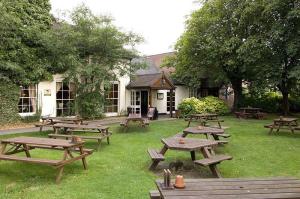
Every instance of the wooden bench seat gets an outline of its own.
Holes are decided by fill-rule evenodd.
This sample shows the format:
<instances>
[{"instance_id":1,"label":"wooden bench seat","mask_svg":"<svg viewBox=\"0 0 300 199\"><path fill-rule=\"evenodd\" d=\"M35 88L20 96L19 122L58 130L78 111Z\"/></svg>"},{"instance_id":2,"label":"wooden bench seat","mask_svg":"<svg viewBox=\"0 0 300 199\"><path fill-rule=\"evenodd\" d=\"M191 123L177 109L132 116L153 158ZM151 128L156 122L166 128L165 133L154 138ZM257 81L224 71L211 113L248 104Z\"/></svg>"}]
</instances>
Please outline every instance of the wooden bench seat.
<instances>
[{"instance_id":1,"label":"wooden bench seat","mask_svg":"<svg viewBox=\"0 0 300 199\"><path fill-rule=\"evenodd\" d=\"M232 136L229 134L215 134L219 137L228 138Z\"/></svg>"},{"instance_id":2,"label":"wooden bench seat","mask_svg":"<svg viewBox=\"0 0 300 199\"><path fill-rule=\"evenodd\" d=\"M60 150L64 150L64 148L60 147L52 147L40 145L29 145L30 149L29 147L30 150L36 148L51 149ZM83 152L90 154L92 154L94 150L94 149L83 148ZM78 148L73 148L72 151L80 152L79 151L81 150Z\"/></svg>"},{"instance_id":3,"label":"wooden bench seat","mask_svg":"<svg viewBox=\"0 0 300 199\"><path fill-rule=\"evenodd\" d=\"M149 125L149 123L150 123L148 119L145 119L143 122L144 125Z\"/></svg>"},{"instance_id":4,"label":"wooden bench seat","mask_svg":"<svg viewBox=\"0 0 300 199\"><path fill-rule=\"evenodd\" d=\"M149 190L150 199L161 199L161 197L159 191L155 190L151 190L150 192Z\"/></svg>"},{"instance_id":5,"label":"wooden bench seat","mask_svg":"<svg viewBox=\"0 0 300 199\"><path fill-rule=\"evenodd\" d=\"M66 131L70 133L75 132L88 132L95 133L99 133L99 131L97 130L81 129L75 129L77 130L73 129L75 130L71 129L70 130Z\"/></svg>"},{"instance_id":6,"label":"wooden bench seat","mask_svg":"<svg viewBox=\"0 0 300 199\"><path fill-rule=\"evenodd\" d=\"M11 155L0 155L0 160L4 160L15 161L24 162L33 163L44 164L54 166L60 165L58 164L63 160L50 160L34 158L24 157L15 156Z\"/></svg>"},{"instance_id":7,"label":"wooden bench seat","mask_svg":"<svg viewBox=\"0 0 300 199\"><path fill-rule=\"evenodd\" d=\"M294 129L296 130L300 130L300 126L295 126Z\"/></svg>"},{"instance_id":8,"label":"wooden bench seat","mask_svg":"<svg viewBox=\"0 0 300 199\"><path fill-rule=\"evenodd\" d=\"M41 132L43 128L43 127L47 126L48 127L52 127L53 125L49 122L45 123L43 123L35 124L35 127L39 127L40 128L39 131Z\"/></svg>"},{"instance_id":9,"label":"wooden bench seat","mask_svg":"<svg viewBox=\"0 0 300 199\"><path fill-rule=\"evenodd\" d=\"M199 160L194 161L194 163L202 166L207 166L217 164L223 162L221 161L230 160L232 159L232 156L224 155L215 155L209 158L206 158Z\"/></svg>"},{"instance_id":10,"label":"wooden bench seat","mask_svg":"<svg viewBox=\"0 0 300 199\"><path fill-rule=\"evenodd\" d=\"M123 120L125 121L121 121L120 124L120 126L124 126L127 127L127 121Z\"/></svg>"},{"instance_id":11,"label":"wooden bench seat","mask_svg":"<svg viewBox=\"0 0 300 199\"><path fill-rule=\"evenodd\" d=\"M161 161L165 160L164 156L158 152L156 151L158 150L152 149L148 149L148 152L152 160L159 160Z\"/></svg>"},{"instance_id":12,"label":"wooden bench seat","mask_svg":"<svg viewBox=\"0 0 300 199\"><path fill-rule=\"evenodd\" d=\"M226 140L215 140L215 142L217 142L219 144L228 144L228 141Z\"/></svg>"}]
</instances>

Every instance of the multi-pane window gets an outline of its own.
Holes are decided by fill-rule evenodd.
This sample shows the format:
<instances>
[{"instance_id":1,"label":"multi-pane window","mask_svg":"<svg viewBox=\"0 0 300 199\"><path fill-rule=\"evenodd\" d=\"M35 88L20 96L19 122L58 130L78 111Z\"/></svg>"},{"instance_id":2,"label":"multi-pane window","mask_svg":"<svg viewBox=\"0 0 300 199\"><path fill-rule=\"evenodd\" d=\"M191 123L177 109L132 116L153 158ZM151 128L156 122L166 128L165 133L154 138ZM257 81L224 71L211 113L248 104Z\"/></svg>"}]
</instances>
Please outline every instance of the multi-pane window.
<instances>
[{"instance_id":1,"label":"multi-pane window","mask_svg":"<svg viewBox=\"0 0 300 199\"><path fill-rule=\"evenodd\" d=\"M110 88L106 90L106 95L105 112L108 113L116 113L118 112L119 96L119 85L115 83L116 84L112 84Z\"/></svg>"},{"instance_id":2,"label":"multi-pane window","mask_svg":"<svg viewBox=\"0 0 300 199\"><path fill-rule=\"evenodd\" d=\"M19 101L18 105L19 113L34 113L36 112L37 104L37 95L36 86L22 86L20 90L20 94Z\"/></svg>"},{"instance_id":3,"label":"multi-pane window","mask_svg":"<svg viewBox=\"0 0 300 199\"><path fill-rule=\"evenodd\" d=\"M189 88L189 97L197 97L197 90L193 88Z\"/></svg>"},{"instance_id":4,"label":"multi-pane window","mask_svg":"<svg viewBox=\"0 0 300 199\"><path fill-rule=\"evenodd\" d=\"M131 101L130 105L131 109L130 113L140 114L141 112L141 91L132 90L131 93Z\"/></svg>"},{"instance_id":5,"label":"multi-pane window","mask_svg":"<svg viewBox=\"0 0 300 199\"><path fill-rule=\"evenodd\" d=\"M56 115L59 116L71 116L75 114L74 111L74 104L75 92L75 88L74 84L70 83L61 82L57 82L56 85Z\"/></svg>"},{"instance_id":6,"label":"multi-pane window","mask_svg":"<svg viewBox=\"0 0 300 199\"><path fill-rule=\"evenodd\" d=\"M170 112L171 107L170 109L171 101L171 96L170 92L167 92L167 112ZM172 99L172 109L174 112L175 108L175 92L173 92Z\"/></svg>"}]
</instances>

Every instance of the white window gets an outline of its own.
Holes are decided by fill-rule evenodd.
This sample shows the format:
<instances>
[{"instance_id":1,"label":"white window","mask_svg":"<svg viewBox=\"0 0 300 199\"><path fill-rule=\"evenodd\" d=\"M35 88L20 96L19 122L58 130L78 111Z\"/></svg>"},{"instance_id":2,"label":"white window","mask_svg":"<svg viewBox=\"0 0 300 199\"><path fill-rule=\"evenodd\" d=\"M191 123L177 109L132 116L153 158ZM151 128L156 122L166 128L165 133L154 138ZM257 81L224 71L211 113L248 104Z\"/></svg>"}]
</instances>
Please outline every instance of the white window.
<instances>
[{"instance_id":1,"label":"white window","mask_svg":"<svg viewBox=\"0 0 300 199\"><path fill-rule=\"evenodd\" d=\"M36 86L22 86L20 90L20 94L19 101L18 105L19 113L35 113L37 108L37 95Z\"/></svg>"},{"instance_id":2,"label":"white window","mask_svg":"<svg viewBox=\"0 0 300 199\"><path fill-rule=\"evenodd\" d=\"M75 92L75 88L74 84L70 83L61 82L57 82L56 85L56 115L59 116L70 116L75 115L74 110L74 104Z\"/></svg>"},{"instance_id":3,"label":"white window","mask_svg":"<svg viewBox=\"0 0 300 199\"><path fill-rule=\"evenodd\" d=\"M115 83L113 84L112 84L110 88L106 90L106 95L105 112L108 113L116 113L118 112L119 98L119 84Z\"/></svg>"},{"instance_id":4,"label":"white window","mask_svg":"<svg viewBox=\"0 0 300 199\"><path fill-rule=\"evenodd\" d=\"M131 101L130 106L131 104L130 108L131 106L131 113L140 114L141 112L141 91L131 90Z\"/></svg>"}]
</instances>

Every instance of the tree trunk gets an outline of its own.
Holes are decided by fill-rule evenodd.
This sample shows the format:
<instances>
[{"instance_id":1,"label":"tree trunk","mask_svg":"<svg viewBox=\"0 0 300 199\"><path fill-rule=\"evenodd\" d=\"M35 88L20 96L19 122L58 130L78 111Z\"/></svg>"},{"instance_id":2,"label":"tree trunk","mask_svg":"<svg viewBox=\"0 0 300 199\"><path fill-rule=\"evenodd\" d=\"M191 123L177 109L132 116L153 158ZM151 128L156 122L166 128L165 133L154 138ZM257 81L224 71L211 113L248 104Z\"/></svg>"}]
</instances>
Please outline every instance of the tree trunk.
<instances>
[{"instance_id":1,"label":"tree trunk","mask_svg":"<svg viewBox=\"0 0 300 199\"><path fill-rule=\"evenodd\" d=\"M242 97L242 79L234 79L236 80L232 80L231 82L234 92L234 96L233 111L239 110L238 109L241 103Z\"/></svg>"},{"instance_id":2,"label":"tree trunk","mask_svg":"<svg viewBox=\"0 0 300 199\"><path fill-rule=\"evenodd\" d=\"M287 91L282 91L283 100L282 103L283 114L286 115L288 115L289 111L289 99L288 101L289 92Z\"/></svg>"}]
</instances>

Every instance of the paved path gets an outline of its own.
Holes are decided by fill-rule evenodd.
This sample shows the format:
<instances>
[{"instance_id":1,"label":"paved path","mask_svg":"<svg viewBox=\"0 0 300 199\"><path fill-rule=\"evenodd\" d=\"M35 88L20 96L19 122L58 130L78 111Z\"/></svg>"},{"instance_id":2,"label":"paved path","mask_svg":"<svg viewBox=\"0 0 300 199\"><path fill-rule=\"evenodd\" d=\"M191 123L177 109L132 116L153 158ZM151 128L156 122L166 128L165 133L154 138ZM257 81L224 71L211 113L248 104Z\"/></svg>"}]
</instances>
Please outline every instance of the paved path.
<instances>
[{"instance_id":1,"label":"paved path","mask_svg":"<svg viewBox=\"0 0 300 199\"><path fill-rule=\"evenodd\" d=\"M90 124L102 125L106 125L115 124L119 123L127 117L109 117L100 120L96 120L88 121ZM21 128L4 130L0 130L0 135L17 134L22 133L35 132L39 132L39 127L32 127L28 128ZM160 116L159 119L159 121L175 120L177 118L172 118L165 116ZM44 126L43 131L53 130L53 128L51 127L45 127Z\"/></svg>"}]
</instances>

